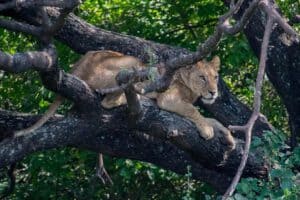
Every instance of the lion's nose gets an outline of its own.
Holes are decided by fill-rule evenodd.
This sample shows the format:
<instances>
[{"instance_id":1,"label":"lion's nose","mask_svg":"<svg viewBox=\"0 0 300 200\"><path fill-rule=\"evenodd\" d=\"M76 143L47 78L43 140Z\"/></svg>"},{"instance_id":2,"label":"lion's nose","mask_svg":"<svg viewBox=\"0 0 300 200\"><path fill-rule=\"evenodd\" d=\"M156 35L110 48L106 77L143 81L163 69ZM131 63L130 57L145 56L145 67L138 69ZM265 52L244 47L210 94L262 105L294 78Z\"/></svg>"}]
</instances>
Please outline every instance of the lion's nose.
<instances>
[{"instance_id":1,"label":"lion's nose","mask_svg":"<svg viewBox=\"0 0 300 200\"><path fill-rule=\"evenodd\" d=\"M210 91L208 92L212 95L210 96L213 96L217 93L214 91Z\"/></svg>"}]
</instances>

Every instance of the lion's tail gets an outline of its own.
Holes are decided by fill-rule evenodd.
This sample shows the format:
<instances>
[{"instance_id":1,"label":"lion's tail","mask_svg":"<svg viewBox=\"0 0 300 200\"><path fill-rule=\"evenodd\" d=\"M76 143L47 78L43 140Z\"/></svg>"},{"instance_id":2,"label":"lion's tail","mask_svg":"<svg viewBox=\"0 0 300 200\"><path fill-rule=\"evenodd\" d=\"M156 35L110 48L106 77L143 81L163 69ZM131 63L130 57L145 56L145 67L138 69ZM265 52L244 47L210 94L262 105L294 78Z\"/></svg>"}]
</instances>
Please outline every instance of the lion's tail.
<instances>
[{"instance_id":1,"label":"lion's tail","mask_svg":"<svg viewBox=\"0 0 300 200\"><path fill-rule=\"evenodd\" d=\"M14 133L14 137L24 136L27 135L32 132L39 128L49 120L55 113L58 108L62 103L64 99L63 97L59 96L58 95L52 104L51 104L49 108L45 113L36 123L29 127L28 128L17 131Z\"/></svg>"}]
</instances>

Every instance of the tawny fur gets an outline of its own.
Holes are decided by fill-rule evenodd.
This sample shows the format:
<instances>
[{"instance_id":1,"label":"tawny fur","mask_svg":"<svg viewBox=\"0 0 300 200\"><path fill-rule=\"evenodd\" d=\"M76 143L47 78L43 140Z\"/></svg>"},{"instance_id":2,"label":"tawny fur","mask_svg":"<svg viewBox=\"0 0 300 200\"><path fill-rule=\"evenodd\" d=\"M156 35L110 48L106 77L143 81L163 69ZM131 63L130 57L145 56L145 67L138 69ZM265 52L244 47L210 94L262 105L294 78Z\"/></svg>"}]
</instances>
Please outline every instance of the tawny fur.
<instances>
[{"instance_id":1,"label":"tawny fur","mask_svg":"<svg viewBox=\"0 0 300 200\"><path fill-rule=\"evenodd\" d=\"M211 139L214 135L213 127L221 127L230 145L234 146L234 141L229 131L218 122L216 120L203 117L199 112L197 108L193 106L193 103L200 97L204 104L212 104L218 96L218 90L217 86L218 80L218 72L220 64L220 59L216 56L209 62L203 60L191 66L179 69L175 74L169 88L165 92L149 95L153 98L156 98L158 106L162 109L174 112L191 120L197 127L201 136L206 139ZM85 81L92 89L104 89L118 86L115 78L120 70L130 69L133 67L140 69L144 67L144 64L137 58L130 56L126 56L120 53L111 51L90 51L85 54L77 63L75 63L71 72L74 75ZM105 96L101 103L102 107L109 109L126 104L126 99L123 92L117 92ZM35 124L31 127L16 133L17 136L25 135L35 130L43 125L55 112L62 100L58 101L60 102L55 101L46 114Z\"/></svg>"}]
</instances>

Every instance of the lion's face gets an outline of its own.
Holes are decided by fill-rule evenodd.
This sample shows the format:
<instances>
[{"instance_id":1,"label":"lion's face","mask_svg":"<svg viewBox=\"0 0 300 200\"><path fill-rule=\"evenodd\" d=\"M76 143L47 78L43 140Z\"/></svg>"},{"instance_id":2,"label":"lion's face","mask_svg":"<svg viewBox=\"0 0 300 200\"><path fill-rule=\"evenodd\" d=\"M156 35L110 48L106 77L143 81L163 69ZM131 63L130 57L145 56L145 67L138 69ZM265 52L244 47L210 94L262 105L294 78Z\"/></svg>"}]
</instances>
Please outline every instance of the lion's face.
<instances>
[{"instance_id":1,"label":"lion's face","mask_svg":"<svg viewBox=\"0 0 300 200\"><path fill-rule=\"evenodd\" d=\"M187 82L189 83L189 87L197 96L201 97L202 102L206 104L213 104L218 95L218 73L220 65L220 61L219 57L215 56L210 62L203 60L192 66L191 72L189 78L191 79Z\"/></svg>"}]
</instances>

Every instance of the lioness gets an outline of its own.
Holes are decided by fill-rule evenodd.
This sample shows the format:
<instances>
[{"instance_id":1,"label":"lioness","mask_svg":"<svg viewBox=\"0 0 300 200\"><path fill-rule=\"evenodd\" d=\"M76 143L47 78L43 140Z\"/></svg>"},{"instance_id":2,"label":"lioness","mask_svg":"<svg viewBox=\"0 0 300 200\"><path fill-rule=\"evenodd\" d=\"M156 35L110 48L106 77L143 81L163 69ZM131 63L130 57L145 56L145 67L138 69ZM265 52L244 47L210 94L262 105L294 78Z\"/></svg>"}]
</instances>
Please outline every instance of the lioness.
<instances>
[{"instance_id":1,"label":"lioness","mask_svg":"<svg viewBox=\"0 0 300 200\"><path fill-rule=\"evenodd\" d=\"M218 122L216 120L203 117L193 105L196 99L200 97L204 104L213 104L218 95L218 90L217 86L218 80L218 72L220 65L220 58L216 56L209 62L203 60L191 66L177 70L168 89L161 93L156 93L155 97L157 101L157 105L162 109L174 112L191 120L197 127L201 136L206 139L212 138L214 134L213 127L221 127L227 138L234 146L234 141L229 131ZM138 68L144 68L144 64L134 57L130 56L126 56L120 53L111 51L90 51L85 54L77 63L75 63L71 72L74 75L85 81L92 89L103 89L118 86L115 78L119 71L125 69L129 69L134 66ZM62 98L58 98L52 105L42 118L34 125L26 129L16 132L14 136L21 136L29 133L43 125L55 112L58 107L62 102ZM100 104L105 108L110 109L127 103L123 92L117 92L106 95Z\"/></svg>"}]
</instances>

